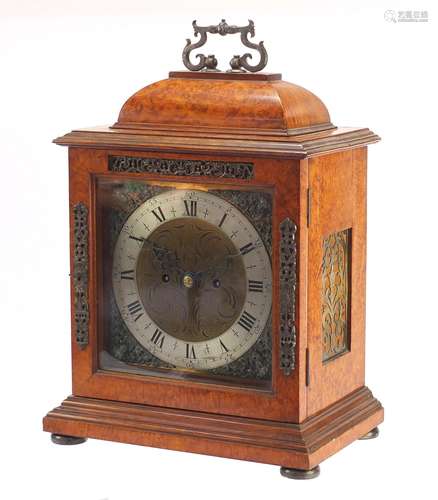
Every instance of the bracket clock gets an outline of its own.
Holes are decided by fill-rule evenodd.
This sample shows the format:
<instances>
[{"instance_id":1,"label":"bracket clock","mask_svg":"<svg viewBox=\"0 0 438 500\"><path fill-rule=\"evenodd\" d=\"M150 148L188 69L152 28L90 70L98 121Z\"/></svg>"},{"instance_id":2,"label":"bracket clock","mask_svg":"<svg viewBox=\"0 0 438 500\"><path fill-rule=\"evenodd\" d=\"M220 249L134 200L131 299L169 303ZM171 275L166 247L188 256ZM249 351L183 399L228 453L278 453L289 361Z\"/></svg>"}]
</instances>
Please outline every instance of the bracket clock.
<instances>
[{"instance_id":1,"label":"bracket clock","mask_svg":"<svg viewBox=\"0 0 438 500\"><path fill-rule=\"evenodd\" d=\"M339 128L333 125L324 103L311 92L282 80L280 74L260 73L268 61L263 42L253 44L254 24L232 26L223 21L214 27L193 25L197 43L188 40L182 56L188 71L171 72L168 78L141 89L126 101L114 126L75 130L54 141L69 148L71 249L72 395L45 416L43 424L56 444L75 444L94 438L280 465L283 476L302 479L316 477L321 462L356 439L375 437L384 409L364 384L366 193L367 146L380 139L367 128ZM244 45L259 53L255 65L249 53L231 58L230 71L218 71L214 55L190 54L205 43L208 34L239 34Z\"/></svg>"}]
</instances>

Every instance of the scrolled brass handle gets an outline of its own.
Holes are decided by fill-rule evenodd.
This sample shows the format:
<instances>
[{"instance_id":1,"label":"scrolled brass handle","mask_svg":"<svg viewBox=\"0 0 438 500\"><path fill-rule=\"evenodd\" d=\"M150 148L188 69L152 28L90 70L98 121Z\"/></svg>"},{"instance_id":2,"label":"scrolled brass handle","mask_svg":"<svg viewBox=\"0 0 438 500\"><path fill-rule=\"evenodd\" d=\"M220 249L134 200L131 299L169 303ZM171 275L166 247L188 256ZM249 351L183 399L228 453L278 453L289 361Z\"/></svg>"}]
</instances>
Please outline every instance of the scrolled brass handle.
<instances>
[{"instance_id":1,"label":"scrolled brass handle","mask_svg":"<svg viewBox=\"0 0 438 500\"><path fill-rule=\"evenodd\" d=\"M250 41L247 36L255 37L255 31L254 22L250 19L247 26L240 27L233 25L228 25L226 21L223 19L218 25L213 25L202 27L197 25L196 19L192 24L194 29L194 37L200 35L200 39L196 42L192 43L190 39L186 39L186 45L183 51L182 58L184 64L189 70L194 71L206 70L209 71L216 71L218 61L214 55L195 54L199 61L197 64L191 62L190 57L192 51L203 46L207 41L207 33L223 35L232 34L240 33L240 38L243 45L258 52L260 56L260 60L258 64L252 65L247 60L252 59L252 55L248 52L242 55L234 55L230 62L231 71L242 71L257 72L262 70L266 65L268 61L268 56L263 40L257 44Z\"/></svg>"}]
</instances>

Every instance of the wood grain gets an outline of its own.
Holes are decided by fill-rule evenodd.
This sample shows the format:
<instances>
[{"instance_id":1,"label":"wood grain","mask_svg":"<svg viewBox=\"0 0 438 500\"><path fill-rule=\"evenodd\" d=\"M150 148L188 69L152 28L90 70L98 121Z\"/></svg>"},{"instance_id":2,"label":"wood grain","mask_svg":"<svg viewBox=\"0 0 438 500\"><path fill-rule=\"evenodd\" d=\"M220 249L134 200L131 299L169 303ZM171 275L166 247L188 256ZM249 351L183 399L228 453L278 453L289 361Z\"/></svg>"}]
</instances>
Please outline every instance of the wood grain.
<instances>
[{"instance_id":1,"label":"wood grain","mask_svg":"<svg viewBox=\"0 0 438 500\"><path fill-rule=\"evenodd\" d=\"M278 330L279 279L278 266L279 223L285 218L299 220L299 162L261 159L254 160L247 157L241 157L237 160L243 162L254 161L254 178L250 180L207 178L184 178L151 174L113 173L108 171L108 156L127 154L121 150L99 150L70 148L70 169L71 205L85 200L90 208L90 319L89 346L85 349L79 349L72 336L73 360L73 393L80 396L170 407L179 407L191 410L296 422L299 417L300 399L299 386L302 374L297 368L288 378L278 368L279 345ZM274 211L273 220L273 251L272 256L273 278L273 307L272 311L273 347L273 374L271 390L258 390L242 387L233 387L219 383L196 382L155 376L151 377L100 370L98 361L99 347L102 335L97 335L102 325L103 312L101 308L103 294L97 236L99 225L95 202L95 184L97 176L121 180L141 179L146 181L190 185L195 188L197 184L210 187L257 188L264 187L272 190ZM177 158L196 159L193 155L173 155L165 154L166 158ZM301 356L301 340L298 338L298 364ZM161 157L162 153L156 152L153 157ZM230 157L223 156L220 160L227 161ZM301 318L296 318L299 328Z\"/></svg>"},{"instance_id":2,"label":"wood grain","mask_svg":"<svg viewBox=\"0 0 438 500\"><path fill-rule=\"evenodd\" d=\"M361 437L383 420L383 409L367 388L362 388L300 424L291 424L246 418L223 416L208 413L108 401L79 397L69 397L58 407L48 413L43 422L44 430L54 433L108 440L252 461L304 469L310 469L351 442Z\"/></svg>"},{"instance_id":3,"label":"wood grain","mask_svg":"<svg viewBox=\"0 0 438 500\"><path fill-rule=\"evenodd\" d=\"M69 146L71 238L73 244L73 206L80 201L89 208L89 264L90 343L84 350L76 345L72 295L72 317L73 395L44 418L44 429L49 432L117 441L275 464L295 468L309 469L378 425L383 419L383 408L364 385L365 331L366 197L366 146L380 139L367 128L337 128L332 125L326 106L309 91L283 81L276 75L189 74L171 73L170 78L140 90L125 103L115 126L76 130L56 139L55 143ZM100 368L98 359L102 344L105 316L102 304L108 290L103 289L101 252L102 230L96 198L96 181L103 178L124 181L137 180L177 187L182 185L202 188L267 189L273 194L272 243L273 294L272 321L272 385L266 389L241 387L216 381L189 380L106 371ZM329 234L351 228L351 350L325 364L322 359L321 288L322 240ZM286 217L297 224L296 368L289 377L279 367L279 226ZM108 164L109 155L252 163L254 176L250 179L229 179L209 177L182 177L152 173L109 172ZM309 199L312 206L309 219Z\"/></svg>"},{"instance_id":4,"label":"wood grain","mask_svg":"<svg viewBox=\"0 0 438 500\"><path fill-rule=\"evenodd\" d=\"M142 128L117 130L109 127L99 127L76 130L54 140L55 144L78 147L86 147L104 149L115 148L133 151L163 151L177 153L236 156L249 155L253 157L292 159L302 159L328 153L360 147L377 142L381 139L369 129L339 128L335 130L319 131L304 131L300 129L294 129L299 135L282 136L281 134L275 135L250 134L248 130L243 129L231 130L225 128L220 130L201 129L196 127L188 128L184 133L171 127L157 127L153 129Z\"/></svg>"},{"instance_id":5,"label":"wood grain","mask_svg":"<svg viewBox=\"0 0 438 500\"><path fill-rule=\"evenodd\" d=\"M309 286L308 330L312 380L308 392L308 415L313 414L364 384L365 373L364 358L365 318L364 314L365 290L366 208L365 202L366 166L366 153L363 148L316 158L309 160L309 184L312 195L312 219L309 229L309 260L308 264ZM323 364L322 341L322 280L323 238L329 235L347 229L351 229L351 243L352 247L351 276L351 346L350 350L341 356Z\"/></svg>"},{"instance_id":6,"label":"wood grain","mask_svg":"<svg viewBox=\"0 0 438 500\"><path fill-rule=\"evenodd\" d=\"M138 128L140 124L152 127L156 125L172 125L180 129L195 126L200 127L237 129L285 130L316 125L323 125L327 128L332 128L328 111L320 99L306 89L290 83L275 79L255 80L253 76L242 78L237 74L229 74L228 79L222 79L220 73L216 73L217 78L199 78L199 73L187 73L183 79L175 73L171 78L154 83L140 90L128 99L121 109L118 120L114 128Z\"/></svg>"}]
</instances>

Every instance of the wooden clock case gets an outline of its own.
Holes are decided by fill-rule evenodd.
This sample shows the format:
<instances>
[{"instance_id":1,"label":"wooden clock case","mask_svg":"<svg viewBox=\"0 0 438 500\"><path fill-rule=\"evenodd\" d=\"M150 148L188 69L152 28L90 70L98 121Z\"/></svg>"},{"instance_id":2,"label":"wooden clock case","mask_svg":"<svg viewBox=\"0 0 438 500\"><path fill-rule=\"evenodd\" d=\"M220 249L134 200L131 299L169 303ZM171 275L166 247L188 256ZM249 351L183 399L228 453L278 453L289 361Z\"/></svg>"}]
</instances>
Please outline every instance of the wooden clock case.
<instances>
[{"instance_id":1,"label":"wooden clock case","mask_svg":"<svg viewBox=\"0 0 438 500\"><path fill-rule=\"evenodd\" d=\"M332 125L325 105L309 91L281 80L281 75L209 72L172 72L167 79L145 87L126 101L114 126L75 130L54 141L69 148L72 303L72 395L44 417L44 430L53 433L53 441L64 443L80 442L87 437L253 461L282 466L284 474L297 469L303 476L315 474L319 463L358 438L375 436L375 428L383 419L383 408L364 384L365 326L366 200L367 145L380 139L367 128L338 128ZM113 372L99 369L99 265L97 253L99 221L96 217L95 179L102 178L141 179L210 186L269 187L274 195L272 268L273 272L272 387L268 390ZM336 299L336 293L343 294L343 318L335 317L336 312L327 310L327 302ZM125 168L109 170L109 157L125 157ZM233 175L235 164L252 164L249 175ZM135 158L156 158L154 170ZM330 281L345 280L339 291L330 289ZM178 160L178 170L168 170L170 160ZM342 254L330 254L327 248L342 249ZM344 344L333 349L330 342Z\"/></svg>"}]
</instances>

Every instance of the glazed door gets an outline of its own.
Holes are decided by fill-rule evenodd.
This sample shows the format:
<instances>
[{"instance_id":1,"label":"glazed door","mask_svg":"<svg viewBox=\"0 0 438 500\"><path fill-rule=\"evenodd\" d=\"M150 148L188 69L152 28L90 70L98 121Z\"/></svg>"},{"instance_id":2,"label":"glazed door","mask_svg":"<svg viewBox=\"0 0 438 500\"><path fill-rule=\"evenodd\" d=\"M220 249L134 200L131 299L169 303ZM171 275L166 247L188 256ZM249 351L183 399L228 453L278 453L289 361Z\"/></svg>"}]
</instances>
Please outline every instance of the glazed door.
<instances>
[{"instance_id":1,"label":"glazed door","mask_svg":"<svg viewBox=\"0 0 438 500\"><path fill-rule=\"evenodd\" d=\"M285 366L292 358L284 353L280 339L280 292L294 293L293 287L281 277L281 245L295 245L298 238L298 230L291 221L298 220L298 162L220 156L202 161L216 161L216 168L226 168L227 176L183 177L169 174L169 166L176 160L191 166L199 157L187 155L83 149L70 149L70 172L72 228L72 261L73 387L74 395L172 408L179 408L223 414L293 422L298 420L298 370ZM244 282L246 298L239 306L241 310L227 327L232 334L246 340L256 332L256 343L233 363L217 363L204 371L198 361L200 347L207 353L216 346L210 342L186 343L187 349L182 351L187 361L183 365L169 349L168 329L174 329L173 345L180 350L179 323L184 316L179 295L156 297L147 286L144 297L139 291L141 280L134 280L134 269L126 265L130 258L135 262L137 257L130 252L123 254L122 246L138 244L146 256L141 267L142 276L151 276L162 284L173 283L173 274L149 265L157 250L160 265L172 258L176 267L187 267L188 257L179 253L174 237L166 240L166 232L178 233L180 210L184 212L184 223L190 220L191 238L178 240L187 249L193 241L202 246L205 235L217 238L219 248L223 242L217 229L234 216L239 224L227 231L227 245L240 239L239 230L245 235L259 235L238 243L236 253L245 268L213 277L208 290L211 302L197 307L214 309L215 291L226 285L238 289L241 275L246 277ZM78 250L85 252L83 237L88 233L88 296L84 296L84 282L78 287L78 269L83 272L87 266L78 263ZM145 246L144 236L132 229L144 227L147 232L151 221L164 230L148 240L152 247ZM153 159L156 172L143 173L124 166ZM184 274L183 286L191 287L199 270ZM215 339L216 345L225 359L231 344ZM146 320L147 313L157 325L168 325L161 330ZM192 323L199 334L203 333L199 323ZM86 207L78 219L77 206ZM260 274L251 274L258 265L262 267ZM196 193L192 201L182 193ZM138 293L130 302L124 295ZM159 257L164 250L175 256ZM215 212L218 206L226 209L220 214ZM152 305L161 316L153 316ZM214 263L216 259L207 253L208 260ZM257 261L247 255L261 255ZM156 169L157 165L163 165L163 173ZM231 301L240 295L230 293ZM88 302L89 318L84 314ZM287 255L296 256L290 247ZM272 276L267 271L269 259ZM269 305L266 299L268 289L270 294ZM142 218L146 211L151 219Z\"/></svg>"}]
</instances>

